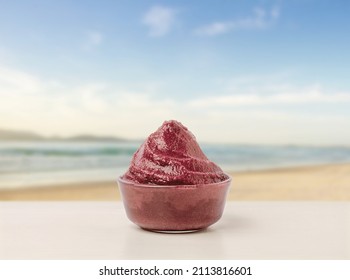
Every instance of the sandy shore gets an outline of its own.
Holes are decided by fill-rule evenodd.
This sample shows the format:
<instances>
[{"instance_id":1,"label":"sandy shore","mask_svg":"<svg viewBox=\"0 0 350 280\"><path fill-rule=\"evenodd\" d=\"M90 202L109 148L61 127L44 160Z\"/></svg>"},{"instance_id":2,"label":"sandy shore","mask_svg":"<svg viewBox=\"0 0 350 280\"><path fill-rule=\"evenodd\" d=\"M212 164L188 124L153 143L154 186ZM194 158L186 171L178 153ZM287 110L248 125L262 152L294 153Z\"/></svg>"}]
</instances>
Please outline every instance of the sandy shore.
<instances>
[{"instance_id":1,"label":"sandy shore","mask_svg":"<svg viewBox=\"0 0 350 280\"><path fill-rule=\"evenodd\" d=\"M228 198L231 200L350 200L350 164L337 164L335 165L327 165L307 167L290 168L248 172L232 173L233 181ZM94 182L92 183L83 183L53 186L44 186L39 188L7 190L0 190L0 200L116 200L120 199L120 195L116 183L112 182Z\"/></svg>"}]
</instances>

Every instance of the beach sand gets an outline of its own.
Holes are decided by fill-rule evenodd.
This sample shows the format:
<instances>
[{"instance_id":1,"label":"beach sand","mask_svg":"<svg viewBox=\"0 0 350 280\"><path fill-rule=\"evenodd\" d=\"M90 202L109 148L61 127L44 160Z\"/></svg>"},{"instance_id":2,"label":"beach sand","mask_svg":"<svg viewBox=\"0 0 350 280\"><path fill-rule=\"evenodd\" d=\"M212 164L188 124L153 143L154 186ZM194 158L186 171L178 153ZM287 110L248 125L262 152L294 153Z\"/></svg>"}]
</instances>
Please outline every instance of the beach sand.
<instances>
[{"instance_id":1,"label":"beach sand","mask_svg":"<svg viewBox=\"0 0 350 280\"><path fill-rule=\"evenodd\" d=\"M229 200L350 200L350 164L335 164L333 165L325 165L305 167L275 169L271 170L230 173L233 179L228 197ZM33 188L6 190L0 190L0 200L10 201L17 200L97 200L102 201L119 200L120 196L116 182L88 182L86 183L80 183L52 186L44 186Z\"/></svg>"}]
</instances>

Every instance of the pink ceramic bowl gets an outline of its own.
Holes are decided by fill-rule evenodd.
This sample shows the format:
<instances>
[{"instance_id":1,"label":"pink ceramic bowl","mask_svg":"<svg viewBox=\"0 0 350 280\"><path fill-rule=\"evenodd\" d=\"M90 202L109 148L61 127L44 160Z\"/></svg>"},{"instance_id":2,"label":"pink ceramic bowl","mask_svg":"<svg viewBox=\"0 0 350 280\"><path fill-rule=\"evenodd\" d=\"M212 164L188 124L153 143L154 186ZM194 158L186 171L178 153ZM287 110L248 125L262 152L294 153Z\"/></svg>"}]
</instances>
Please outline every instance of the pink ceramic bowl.
<instances>
[{"instance_id":1,"label":"pink ceramic bowl","mask_svg":"<svg viewBox=\"0 0 350 280\"><path fill-rule=\"evenodd\" d=\"M167 185L169 186L140 184L118 178L118 182L127 216L134 223L142 228L147 230L169 232L194 231L206 228L219 220L222 216L231 180L229 176L227 180L217 183L198 185Z\"/></svg>"}]
</instances>

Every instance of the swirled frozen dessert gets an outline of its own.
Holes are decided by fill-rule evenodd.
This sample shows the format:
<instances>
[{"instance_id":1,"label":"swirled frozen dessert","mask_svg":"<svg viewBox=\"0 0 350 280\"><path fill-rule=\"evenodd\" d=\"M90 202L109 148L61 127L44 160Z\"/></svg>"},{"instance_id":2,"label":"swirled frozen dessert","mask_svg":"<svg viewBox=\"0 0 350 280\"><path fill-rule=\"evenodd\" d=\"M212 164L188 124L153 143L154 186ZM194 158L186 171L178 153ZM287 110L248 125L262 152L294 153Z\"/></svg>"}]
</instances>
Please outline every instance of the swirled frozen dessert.
<instances>
[{"instance_id":1,"label":"swirled frozen dessert","mask_svg":"<svg viewBox=\"0 0 350 280\"><path fill-rule=\"evenodd\" d=\"M123 179L143 184L166 185L190 185L214 183L223 181L229 178L226 176L219 166L209 160L202 151L197 142L195 137L187 128L177 121L172 120L170 121L165 121L159 129L150 135L133 156L129 169L122 177Z\"/></svg>"},{"instance_id":2,"label":"swirled frozen dessert","mask_svg":"<svg viewBox=\"0 0 350 280\"><path fill-rule=\"evenodd\" d=\"M221 168L207 158L199 146L193 134L178 121L165 121L159 129L150 135L134 154L129 167L125 174L118 178L119 185L125 210L129 219L142 228L155 231L177 232L181 231L193 231L205 228L219 220L223 212L227 194L232 179L220 169Z\"/></svg>"}]
</instances>

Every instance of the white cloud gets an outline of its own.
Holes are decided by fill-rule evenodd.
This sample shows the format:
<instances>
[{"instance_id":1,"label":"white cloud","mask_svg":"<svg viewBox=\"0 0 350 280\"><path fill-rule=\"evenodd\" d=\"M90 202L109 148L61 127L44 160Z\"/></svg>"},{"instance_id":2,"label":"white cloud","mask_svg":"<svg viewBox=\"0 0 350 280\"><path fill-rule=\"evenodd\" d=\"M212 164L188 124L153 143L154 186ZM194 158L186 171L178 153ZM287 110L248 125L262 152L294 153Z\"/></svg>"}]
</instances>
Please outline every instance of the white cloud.
<instances>
[{"instance_id":1,"label":"white cloud","mask_svg":"<svg viewBox=\"0 0 350 280\"><path fill-rule=\"evenodd\" d=\"M250 110L234 109L228 110L216 109L208 110L208 115L205 119L205 121L201 121L196 129L198 129L197 138L213 142L239 143L254 144L278 144L323 145L349 145L350 141L350 132L343 128L350 127L350 120L349 116L324 114L316 115L300 112L296 113L258 109Z\"/></svg>"},{"instance_id":2,"label":"white cloud","mask_svg":"<svg viewBox=\"0 0 350 280\"><path fill-rule=\"evenodd\" d=\"M87 31L86 34L85 43L84 41L83 48L84 50L89 51L93 49L102 44L104 38L102 33L95 31Z\"/></svg>"},{"instance_id":3,"label":"white cloud","mask_svg":"<svg viewBox=\"0 0 350 280\"><path fill-rule=\"evenodd\" d=\"M277 6L276 6L272 8L270 12L272 18L277 18L275 19L279 18L280 14L280 8Z\"/></svg>"},{"instance_id":4,"label":"white cloud","mask_svg":"<svg viewBox=\"0 0 350 280\"><path fill-rule=\"evenodd\" d=\"M88 32L88 38L89 42L93 45L100 45L102 42L103 37L101 33L93 31L89 31L91 32Z\"/></svg>"},{"instance_id":5,"label":"white cloud","mask_svg":"<svg viewBox=\"0 0 350 280\"><path fill-rule=\"evenodd\" d=\"M0 89L2 93L6 94L19 93L17 92L30 93L35 92L39 90L41 86L41 82L40 79L30 74L20 71L4 67L0 67L0 83L1 87Z\"/></svg>"},{"instance_id":6,"label":"white cloud","mask_svg":"<svg viewBox=\"0 0 350 280\"><path fill-rule=\"evenodd\" d=\"M273 87L269 87L270 94L252 93L244 93L224 95L213 97L203 98L191 101L189 105L193 107L203 108L216 107L224 107L257 105L280 104L285 104L287 105L309 103L313 104L322 103L337 103L350 102L350 92L341 92L327 93L317 86L308 87L303 89L297 88L292 89L289 87L284 86L280 87L277 86ZM280 90L280 88L287 90L284 92L275 92ZM266 87L265 89L261 89L261 91L266 91Z\"/></svg>"},{"instance_id":7,"label":"white cloud","mask_svg":"<svg viewBox=\"0 0 350 280\"><path fill-rule=\"evenodd\" d=\"M220 21L209 24L195 29L195 34L199 35L203 35L212 36L226 33L237 30L246 29L262 29L267 27L271 25L279 18L280 14L280 10L277 6L272 8L272 9L268 11L262 8L258 8L258 7L253 10L253 15L248 17L235 20L225 21Z\"/></svg>"},{"instance_id":8,"label":"white cloud","mask_svg":"<svg viewBox=\"0 0 350 280\"><path fill-rule=\"evenodd\" d=\"M166 35L170 31L173 26L175 22L175 18L176 12L174 9L168 7L158 6L154 6L145 14L142 21L145 25L149 27L149 35L155 37L163 36Z\"/></svg>"},{"instance_id":9,"label":"white cloud","mask_svg":"<svg viewBox=\"0 0 350 280\"><path fill-rule=\"evenodd\" d=\"M119 88L115 85L110 84L93 82L74 86L67 86L62 82L46 82L35 76L22 71L1 67L0 72L0 128L27 130L46 135L75 135L81 133L90 133L100 135L112 135L136 138L140 138L150 133L158 125L159 121L174 116L173 112L176 106L172 100L154 98L152 93L147 90L136 92Z\"/></svg>"},{"instance_id":10,"label":"white cloud","mask_svg":"<svg viewBox=\"0 0 350 280\"><path fill-rule=\"evenodd\" d=\"M75 135L81 133L89 133L99 135L113 135L134 138L144 138L160 126L163 121L169 119L178 119L194 133L199 141L284 144L350 144L350 131L343 128L350 127L350 114L344 111L344 105L350 104L350 92L325 91L321 86L312 86L302 88L286 84L258 84L256 88L248 88L245 84L254 84L254 78L245 77L238 79L234 89L238 94L224 94L214 97L188 99L180 101L155 93L153 89L145 89L134 92L109 83L93 82L69 86L62 82L47 82L37 76L18 70L0 67L0 128L27 130L47 135ZM300 104L315 106L320 103L321 107L312 114L298 109ZM265 106L270 104L280 104L291 109L284 111L270 107L280 108L280 106ZM331 110L322 110L330 104L337 105ZM338 105L343 107L343 111L333 111Z\"/></svg>"},{"instance_id":11,"label":"white cloud","mask_svg":"<svg viewBox=\"0 0 350 280\"><path fill-rule=\"evenodd\" d=\"M199 35L207 35L211 36L221 34L226 33L233 29L235 27L235 23L229 21L227 22L215 22L211 24L201 27L195 30L195 33Z\"/></svg>"}]
</instances>

